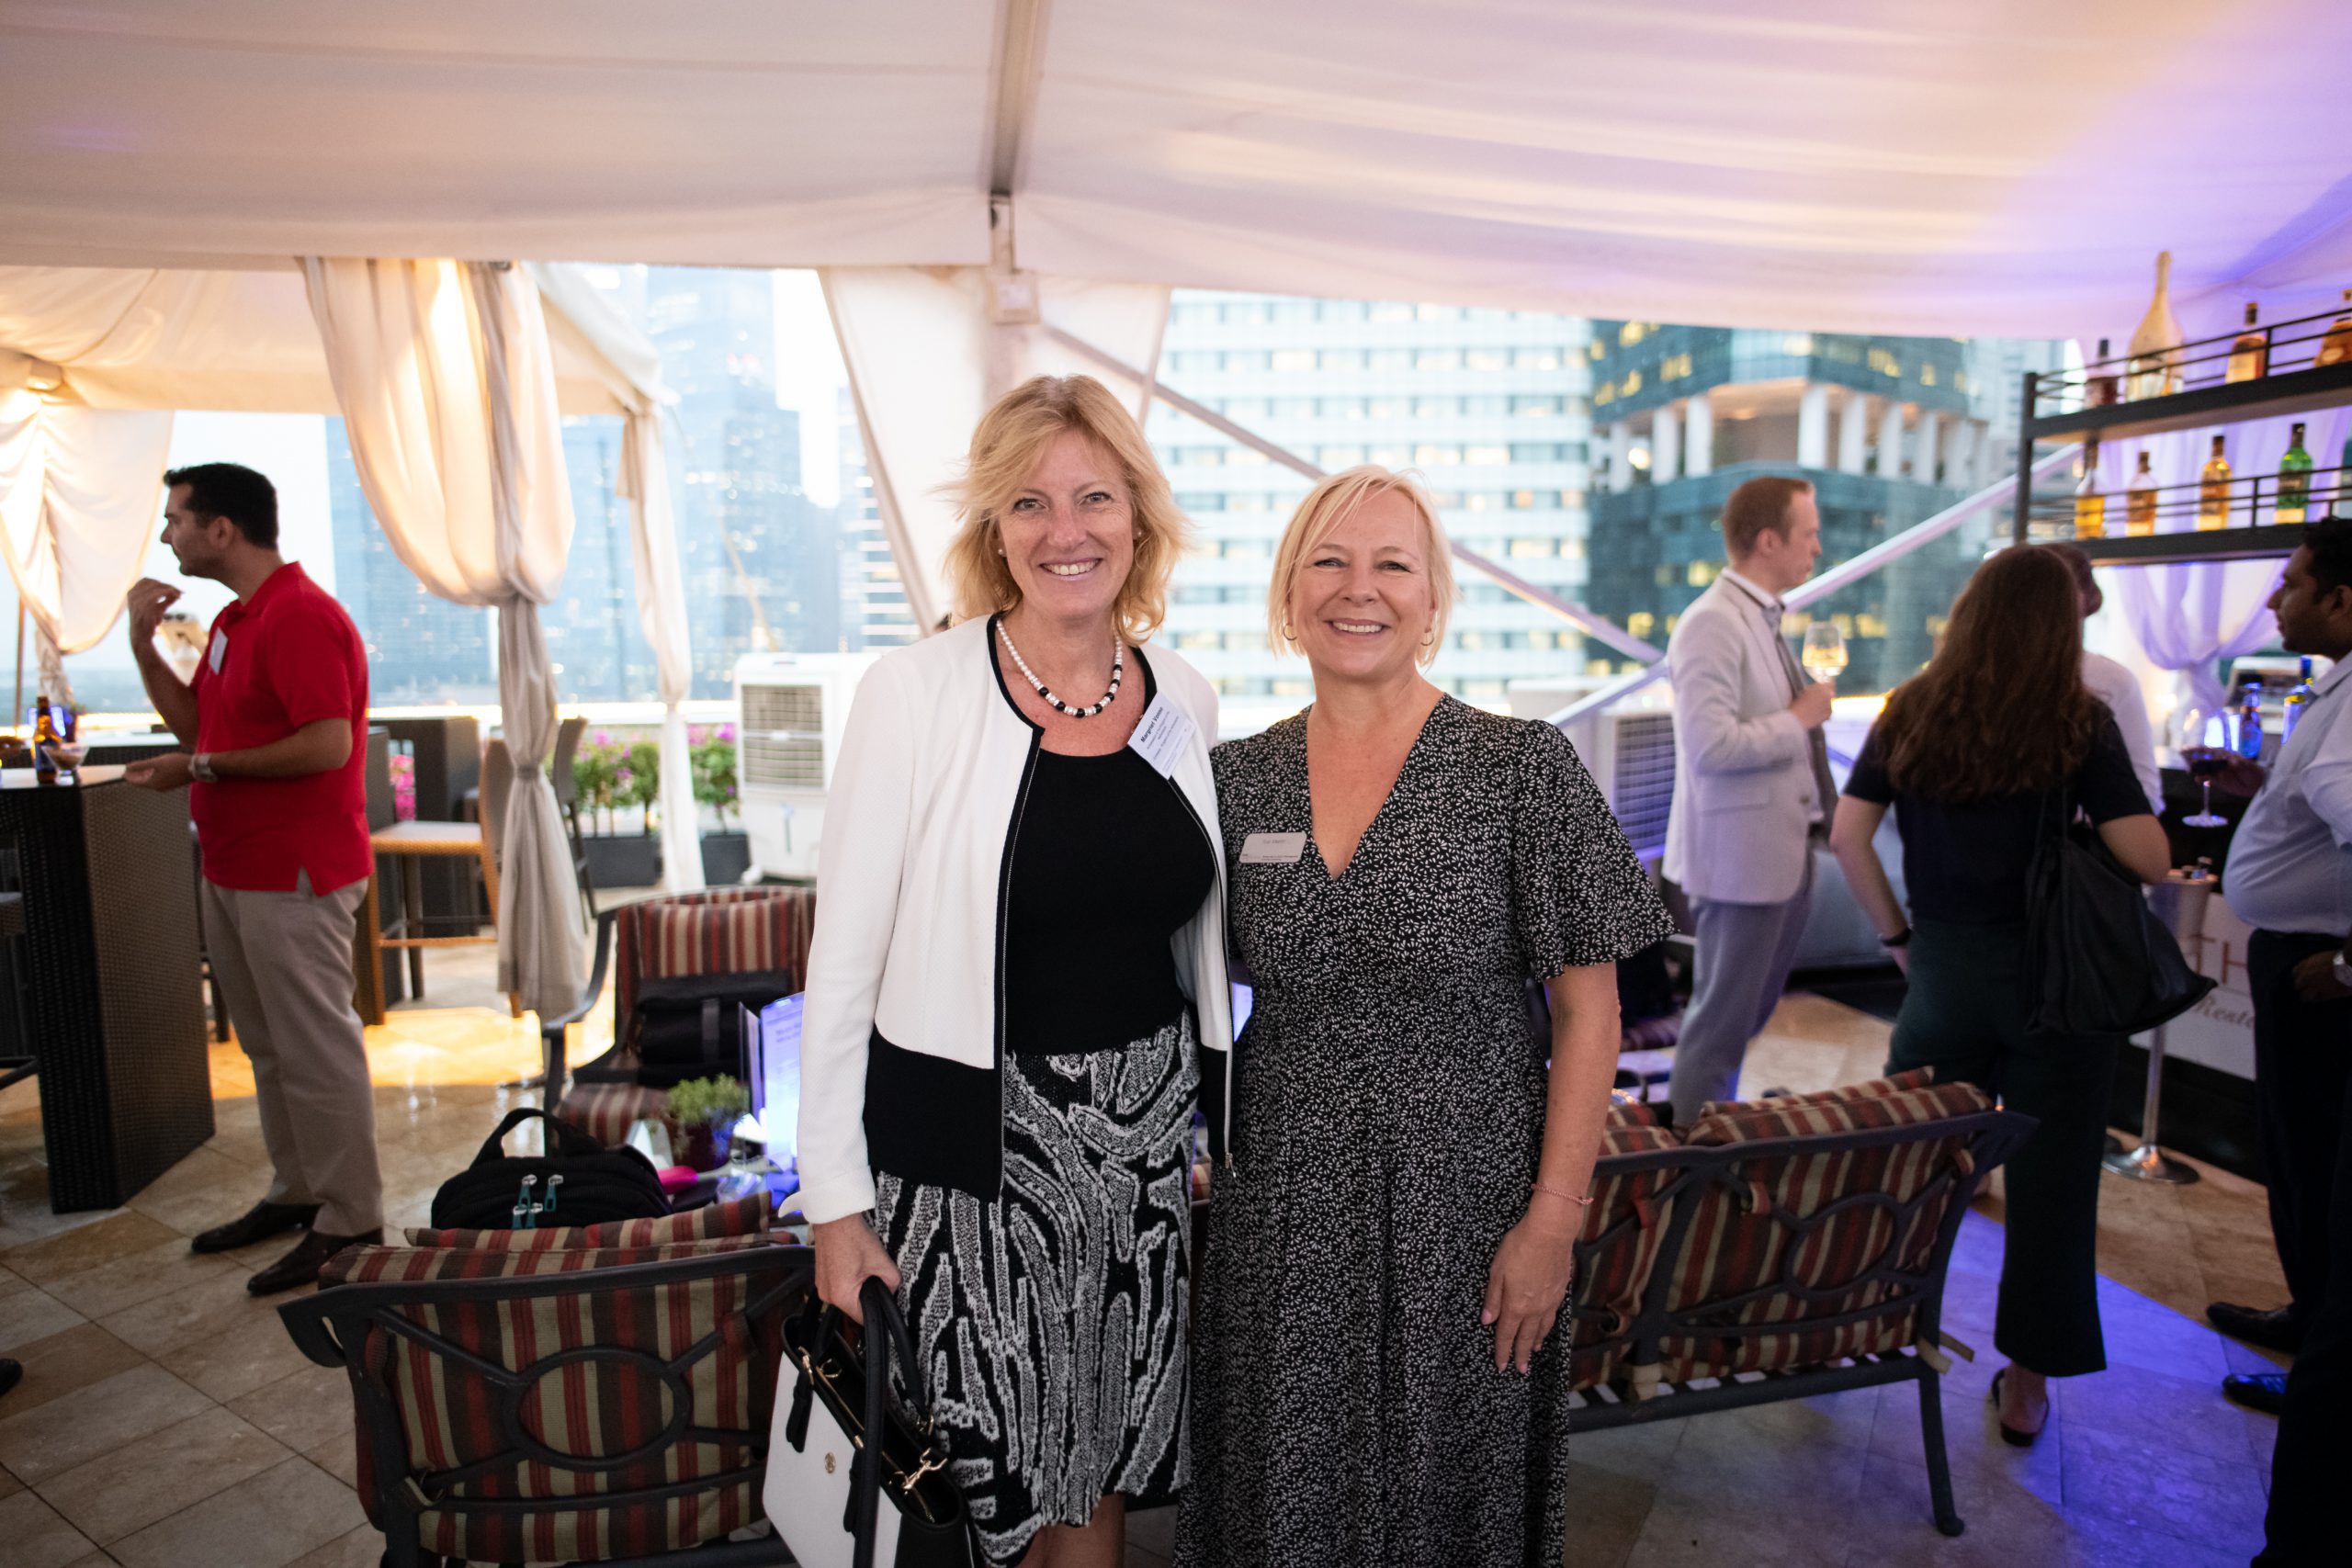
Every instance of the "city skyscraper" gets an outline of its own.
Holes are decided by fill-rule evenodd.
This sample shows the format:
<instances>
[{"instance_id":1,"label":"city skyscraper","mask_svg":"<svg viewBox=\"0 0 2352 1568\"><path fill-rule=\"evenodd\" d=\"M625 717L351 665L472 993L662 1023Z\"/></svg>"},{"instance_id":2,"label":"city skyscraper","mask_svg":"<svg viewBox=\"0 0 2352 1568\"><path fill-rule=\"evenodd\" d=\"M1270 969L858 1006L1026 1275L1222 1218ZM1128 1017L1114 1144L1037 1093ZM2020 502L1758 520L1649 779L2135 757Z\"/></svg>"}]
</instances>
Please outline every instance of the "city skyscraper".
<instances>
[{"instance_id":1,"label":"city skyscraper","mask_svg":"<svg viewBox=\"0 0 2352 1568\"><path fill-rule=\"evenodd\" d=\"M832 514L810 505L799 482L798 416L776 404L774 279L759 271L655 267L645 272L645 329L661 355L664 381L678 399L673 408L673 481L687 603L693 628L695 696L727 696L734 662L741 653L762 646L793 652L828 650L840 647L842 599L837 533Z\"/></svg>"},{"instance_id":2,"label":"city skyscraper","mask_svg":"<svg viewBox=\"0 0 2352 1568\"><path fill-rule=\"evenodd\" d=\"M1173 299L1159 376L1173 389L1329 471L1366 462L1420 471L1453 538L1534 585L1571 601L1583 596L1589 373L1582 319L1494 310L1178 290ZM1275 543L1308 481L1258 452L1165 405L1155 405L1147 432L1198 537L1176 571L1164 636L1219 687L1225 729L1246 734L1303 706L1312 693L1304 660L1276 656L1266 644L1266 596ZM1510 681L1583 671L1588 656L1584 637L1558 616L1513 596L1487 577L1457 562L1462 596L1430 679L1468 700L1501 707Z\"/></svg>"},{"instance_id":3,"label":"city skyscraper","mask_svg":"<svg viewBox=\"0 0 2352 1568\"><path fill-rule=\"evenodd\" d=\"M615 491L622 458L623 422L616 416L575 416L564 420L562 441L576 526L561 592L541 617L560 694L570 702L640 700L653 694L657 683L651 653L644 639L636 592L630 506Z\"/></svg>"},{"instance_id":4,"label":"city skyscraper","mask_svg":"<svg viewBox=\"0 0 2352 1568\"><path fill-rule=\"evenodd\" d=\"M1798 476L1814 483L1822 521L1822 567L1836 565L1948 507L1979 487L1987 452L1984 425L1973 403L1969 345L1953 339L1888 338L1595 321L1590 349L1594 418L1606 431L1605 459L1592 502L1590 607L1662 647L1684 611L1724 564L1719 516L1732 489L1758 475ZM1840 692L1878 693L1909 676L1928 659L1951 598L1982 557L1994 524L1987 518L1965 525L1823 603L1815 613L1833 619L1846 635L1850 661Z\"/></svg>"},{"instance_id":5,"label":"city skyscraper","mask_svg":"<svg viewBox=\"0 0 2352 1568\"><path fill-rule=\"evenodd\" d=\"M847 651L899 646L916 640L918 633L901 579L880 520L872 478L865 462L863 434L851 394L845 386L839 394L837 412L840 446L838 518L840 526L843 614L842 647Z\"/></svg>"},{"instance_id":6,"label":"city skyscraper","mask_svg":"<svg viewBox=\"0 0 2352 1568\"><path fill-rule=\"evenodd\" d=\"M497 695L492 611L458 604L431 594L393 551L361 488L343 420L328 417L324 423L336 592L361 632L369 663L371 701L377 704L495 702Z\"/></svg>"}]
</instances>

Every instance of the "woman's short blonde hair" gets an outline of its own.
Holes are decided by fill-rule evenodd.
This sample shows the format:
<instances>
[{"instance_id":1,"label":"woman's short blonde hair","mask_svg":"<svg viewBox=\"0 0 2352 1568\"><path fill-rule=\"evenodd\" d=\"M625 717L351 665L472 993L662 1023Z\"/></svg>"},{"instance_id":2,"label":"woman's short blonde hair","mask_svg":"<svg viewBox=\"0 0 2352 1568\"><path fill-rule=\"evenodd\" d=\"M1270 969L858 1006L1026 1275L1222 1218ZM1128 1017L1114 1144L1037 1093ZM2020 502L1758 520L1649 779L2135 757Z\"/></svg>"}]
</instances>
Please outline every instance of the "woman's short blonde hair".
<instances>
[{"instance_id":1,"label":"woman's short blonde hair","mask_svg":"<svg viewBox=\"0 0 2352 1568\"><path fill-rule=\"evenodd\" d=\"M1127 487L1136 536L1134 559L1113 608L1119 632L1129 643L1148 640L1164 618L1169 581L1191 531L1133 415L1102 383L1087 376L1041 377L1027 381L1000 400L983 417L972 436L965 475L954 488L960 525L947 548L946 570L957 620L1012 610L1021 603L1021 591L1001 553L1000 517L1027 485L1047 446L1064 432L1079 432L1117 463Z\"/></svg>"},{"instance_id":2,"label":"woman's short blonde hair","mask_svg":"<svg viewBox=\"0 0 2352 1568\"><path fill-rule=\"evenodd\" d=\"M1451 545L1429 495L1414 476L1364 464L1324 477L1302 500L1284 531L1275 554L1268 605L1268 637L1274 652L1297 654L1302 649L1288 621L1288 603L1296 576L1308 554L1365 502L1385 493L1398 493L1409 501L1424 530L1426 570L1434 604L1434 617L1429 641L1417 651L1418 662L1428 666L1442 647L1456 592L1451 563Z\"/></svg>"}]
</instances>

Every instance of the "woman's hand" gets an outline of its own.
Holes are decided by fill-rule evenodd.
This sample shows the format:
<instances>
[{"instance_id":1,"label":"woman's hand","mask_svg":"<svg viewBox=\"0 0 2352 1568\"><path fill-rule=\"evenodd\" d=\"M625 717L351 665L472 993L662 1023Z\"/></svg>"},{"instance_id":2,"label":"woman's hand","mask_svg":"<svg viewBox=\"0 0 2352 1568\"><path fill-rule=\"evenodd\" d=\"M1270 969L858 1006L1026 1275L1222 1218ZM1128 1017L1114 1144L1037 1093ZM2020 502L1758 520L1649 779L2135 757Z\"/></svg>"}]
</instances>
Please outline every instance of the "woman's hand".
<instances>
[{"instance_id":1,"label":"woman's hand","mask_svg":"<svg viewBox=\"0 0 2352 1568\"><path fill-rule=\"evenodd\" d=\"M1556 1324L1572 1279L1575 1243L1581 1227L1581 1206L1539 1190L1523 1219L1505 1235L1490 1269L1482 1322L1496 1327L1496 1370L1515 1366L1523 1374L1530 1371L1532 1358Z\"/></svg>"},{"instance_id":2,"label":"woman's hand","mask_svg":"<svg viewBox=\"0 0 2352 1568\"><path fill-rule=\"evenodd\" d=\"M877 1240L863 1214L854 1214L812 1225L811 1235L816 1256L816 1278L819 1295L825 1303L840 1309L848 1319L863 1325L860 1292L865 1278L878 1278L895 1293L900 1286L900 1274L892 1258Z\"/></svg>"}]
</instances>

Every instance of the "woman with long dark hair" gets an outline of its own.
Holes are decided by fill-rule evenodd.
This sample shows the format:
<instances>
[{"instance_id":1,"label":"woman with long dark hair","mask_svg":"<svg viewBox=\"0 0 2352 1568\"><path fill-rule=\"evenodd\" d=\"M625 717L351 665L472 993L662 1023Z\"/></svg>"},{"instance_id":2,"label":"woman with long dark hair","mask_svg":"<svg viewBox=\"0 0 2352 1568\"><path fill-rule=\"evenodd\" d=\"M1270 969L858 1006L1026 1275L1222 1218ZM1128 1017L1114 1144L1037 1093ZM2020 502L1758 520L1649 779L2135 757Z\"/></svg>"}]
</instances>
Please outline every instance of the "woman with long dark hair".
<instances>
[{"instance_id":1,"label":"woman with long dark hair","mask_svg":"<svg viewBox=\"0 0 2352 1568\"><path fill-rule=\"evenodd\" d=\"M2007 548L1985 562L1956 600L1942 645L1924 671L1891 694L1840 798L1830 840L1849 885L1910 983L1891 1041L1889 1072L1932 1066L1939 1078L1970 1080L2039 1123L2006 1168L2005 1253L1995 1344L2010 1359L1993 1385L2005 1439L2029 1445L2048 1419L2047 1379L2105 1369L2096 1296L2097 1209L2105 1114L2120 1040L2027 1034L2026 874L2046 821L2086 814L2115 859L2144 882L2160 881L2169 868L2165 837L2138 784L2114 716L2083 683L2081 619L2074 578L2064 562L2033 546ZM1891 805L1902 841L1911 916L1897 902L1871 840Z\"/></svg>"}]
</instances>

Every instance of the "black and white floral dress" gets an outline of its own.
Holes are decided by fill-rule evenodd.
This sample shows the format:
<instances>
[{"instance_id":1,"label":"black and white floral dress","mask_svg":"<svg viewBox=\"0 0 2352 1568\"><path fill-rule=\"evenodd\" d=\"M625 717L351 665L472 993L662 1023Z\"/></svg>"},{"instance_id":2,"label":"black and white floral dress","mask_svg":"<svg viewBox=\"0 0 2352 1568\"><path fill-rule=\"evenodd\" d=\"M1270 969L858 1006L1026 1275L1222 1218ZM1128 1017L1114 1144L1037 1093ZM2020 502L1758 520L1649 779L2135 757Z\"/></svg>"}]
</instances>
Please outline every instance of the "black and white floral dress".
<instances>
[{"instance_id":1,"label":"black and white floral dress","mask_svg":"<svg viewBox=\"0 0 2352 1568\"><path fill-rule=\"evenodd\" d=\"M1178 1561L1185 1568L1314 1568L1408 1563L1452 1568L1552 1568L1563 1560L1566 1513L1566 1312L1528 1375L1494 1369L1494 1331L1479 1322L1491 1260L1529 1200L1544 1124L1547 1052L1528 1009L1527 981L1626 956L1668 933L1672 926L1605 803L1563 736L1548 725L1491 716L1446 697L1433 710L1343 875L1332 877L1312 840L1304 714L1213 753L1227 853L1231 941L1255 984L1254 1010L1234 1056L1233 1165L1216 1168L1195 1343L1193 1479L1185 1496ZM1257 834L1307 834L1295 863L1250 863L1244 844Z\"/></svg>"}]
</instances>

